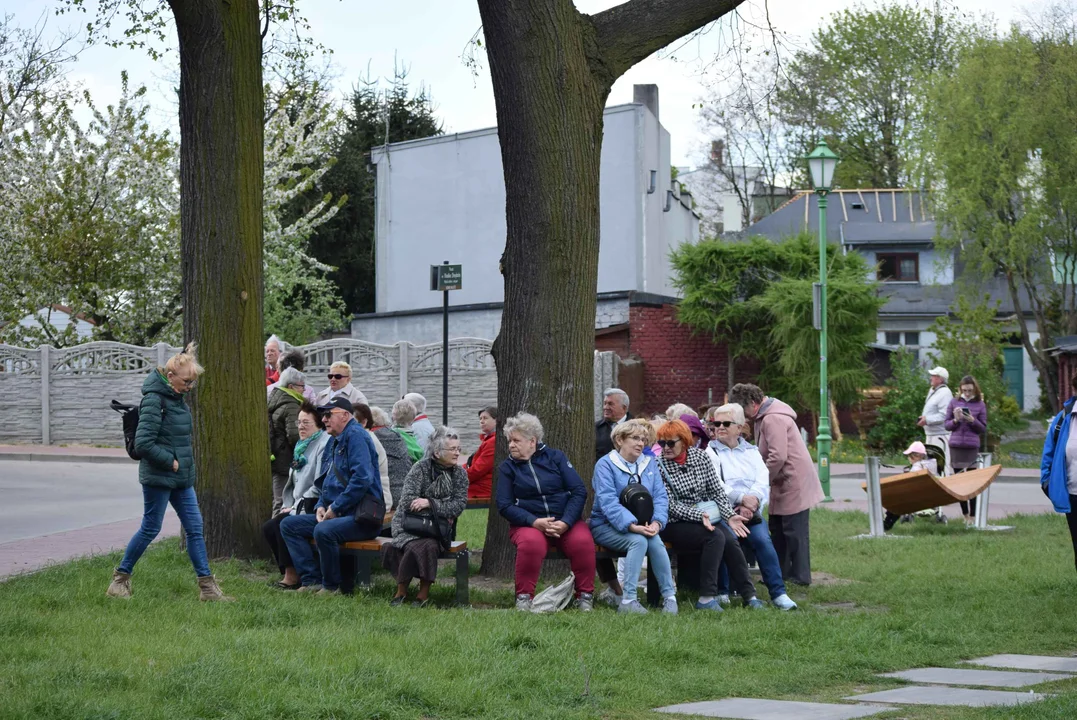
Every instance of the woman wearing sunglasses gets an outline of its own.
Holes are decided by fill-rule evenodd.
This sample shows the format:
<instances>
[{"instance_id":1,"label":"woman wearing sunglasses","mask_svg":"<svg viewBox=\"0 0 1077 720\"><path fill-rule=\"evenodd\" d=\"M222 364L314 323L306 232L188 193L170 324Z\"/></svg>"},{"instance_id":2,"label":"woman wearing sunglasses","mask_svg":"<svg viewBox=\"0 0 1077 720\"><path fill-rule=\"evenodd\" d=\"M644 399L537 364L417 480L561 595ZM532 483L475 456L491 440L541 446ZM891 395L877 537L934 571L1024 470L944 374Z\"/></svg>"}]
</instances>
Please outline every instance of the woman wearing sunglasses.
<instances>
[{"instance_id":1,"label":"woman wearing sunglasses","mask_svg":"<svg viewBox=\"0 0 1077 720\"><path fill-rule=\"evenodd\" d=\"M734 511L744 519L749 534L740 541L751 547L757 559L763 582L767 587L773 604L781 610L793 610L798 606L788 597L782 574L780 562L761 513L769 498L769 472L758 449L743 438L741 432L746 423L742 406L732 403L708 411L708 429L715 439L708 446L706 452L716 471ZM723 563L719 578L719 603L728 603L729 583L728 567Z\"/></svg>"},{"instance_id":2,"label":"woman wearing sunglasses","mask_svg":"<svg viewBox=\"0 0 1077 720\"><path fill-rule=\"evenodd\" d=\"M337 361L330 366L327 377L330 386L318 393L314 404L318 407L325 406L337 397L344 397L354 406L358 404L369 405L366 396L352 384L352 368L347 362Z\"/></svg>"},{"instance_id":3,"label":"woman wearing sunglasses","mask_svg":"<svg viewBox=\"0 0 1077 720\"><path fill-rule=\"evenodd\" d=\"M720 564L725 560L736 587L746 607L756 609L765 607L757 598L743 553L734 535L744 538L749 534L742 517L734 512L712 463L704 452L694 447L695 440L688 426L678 419L662 424L657 433L662 455L659 461L669 501L669 522L661 534L663 540L670 543L678 555L700 555L700 596L695 606L697 610L722 611L717 598Z\"/></svg>"}]
</instances>

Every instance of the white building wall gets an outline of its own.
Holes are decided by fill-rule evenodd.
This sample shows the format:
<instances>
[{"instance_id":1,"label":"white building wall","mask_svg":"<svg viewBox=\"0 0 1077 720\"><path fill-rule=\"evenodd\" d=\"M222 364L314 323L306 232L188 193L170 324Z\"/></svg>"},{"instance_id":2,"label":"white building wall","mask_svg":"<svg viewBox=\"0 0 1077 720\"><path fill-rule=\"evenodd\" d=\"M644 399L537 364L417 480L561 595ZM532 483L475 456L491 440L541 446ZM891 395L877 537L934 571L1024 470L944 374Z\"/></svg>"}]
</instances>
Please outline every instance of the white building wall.
<instances>
[{"instance_id":1,"label":"white building wall","mask_svg":"<svg viewBox=\"0 0 1077 720\"><path fill-rule=\"evenodd\" d=\"M377 265L376 310L381 313L438 307L442 298L429 290L429 266L446 261L463 264L463 289L451 295L455 306L503 302L503 279L498 269L506 237L504 181L496 128L455 135L400 143L373 151L372 157L377 166ZM640 291L673 295L669 274L668 251L681 242L698 240L698 217L674 200L670 212L662 212L670 182L669 136L652 113L640 103L607 108L601 162L598 292ZM656 170L657 192L647 194L651 170Z\"/></svg>"},{"instance_id":2,"label":"white building wall","mask_svg":"<svg viewBox=\"0 0 1077 720\"><path fill-rule=\"evenodd\" d=\"M26 316L19 321L19 325L26 328L41 328L46 321L60 333L65 332L71 324L72 320L69 314L61 310L42 308L35 314ZM81 319L75 319L75 329L76 335L81 341L90 338L93 332L93 324Z\"/></svg>"}]
</instances>

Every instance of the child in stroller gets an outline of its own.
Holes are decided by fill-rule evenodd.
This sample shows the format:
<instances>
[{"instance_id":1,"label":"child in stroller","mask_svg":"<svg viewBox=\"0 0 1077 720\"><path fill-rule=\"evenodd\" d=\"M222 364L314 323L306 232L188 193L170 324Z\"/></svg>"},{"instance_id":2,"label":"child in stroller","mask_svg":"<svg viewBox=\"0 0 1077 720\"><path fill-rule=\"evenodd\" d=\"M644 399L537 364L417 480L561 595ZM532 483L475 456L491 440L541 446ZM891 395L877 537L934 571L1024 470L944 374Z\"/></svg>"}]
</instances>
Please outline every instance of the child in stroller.
<instances>
[{"instance_id":1,"label":"child in stroller","mask_svg":"<svg viewBox=\"0 0 1077 720\"><path fill-rule=\"evenodd\" d=\"M928 470L932 475L939 476L938 468L944 464L945 458L943 450L933 445L927 446L919 440L911 444L903 454L907 456L911 464L904 468L904 472L912 472L918 470ZM946 523L947 519L940 506L923 510L902 516L887 511L883 523L884 530L890 530L898 521L905 522L911 522L915 516L926 517L934 517L937 523Z\"/></svg>"}]
</instances>

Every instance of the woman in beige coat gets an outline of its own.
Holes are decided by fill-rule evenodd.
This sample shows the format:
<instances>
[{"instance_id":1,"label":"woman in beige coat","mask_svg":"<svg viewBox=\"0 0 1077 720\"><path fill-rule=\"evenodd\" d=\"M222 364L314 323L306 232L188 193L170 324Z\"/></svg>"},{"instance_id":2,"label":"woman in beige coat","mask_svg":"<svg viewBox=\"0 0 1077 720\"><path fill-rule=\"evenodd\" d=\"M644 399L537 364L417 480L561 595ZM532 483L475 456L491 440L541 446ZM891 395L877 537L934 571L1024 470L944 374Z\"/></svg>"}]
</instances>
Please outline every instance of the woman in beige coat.
<instances>
[{"instance_id":1,"label":"woman in beige coat","mask_svg":"<svg viewBox=\"0 0 1077 720\"><path fill-rule=\"evenodd\" d=\"M766 397L759 387L749 384L737 384L730 390L729 400L743 407L746 416L753 419L754 439L768 469L770 481L769 528L781 565L785 582L805 585L811 584L809 516L810 508L822 501L824 497L816 469L796 423L796 412L787 404L777 399Z\"/></svg>"}]
</instances>

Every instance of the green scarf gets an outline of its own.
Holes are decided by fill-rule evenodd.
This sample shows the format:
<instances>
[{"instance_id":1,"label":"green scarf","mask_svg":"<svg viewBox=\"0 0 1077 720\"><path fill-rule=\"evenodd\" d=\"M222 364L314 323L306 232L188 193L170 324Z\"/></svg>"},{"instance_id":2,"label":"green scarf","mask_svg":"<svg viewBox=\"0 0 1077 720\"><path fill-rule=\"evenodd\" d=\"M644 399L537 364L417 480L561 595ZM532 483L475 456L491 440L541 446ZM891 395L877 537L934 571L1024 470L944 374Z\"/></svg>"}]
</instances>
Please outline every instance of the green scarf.
<instances>
[{"instance_id":1,"label":"green scarf","mask_svg":"<svg viewBox=\"0 0 1077 720\"><path fill-rule=\"evenodd\" d=\"M277 385L279 386L277 387L287 394L295 399L301 404L303 403L305 399L302 394L296 391L289 388Z\"/></svg>"},{"instance_id":2,"label":"green scarf","mask_svg":"<svg viewBox=\"0 0 1077 720\"><path fill-rule=\"evenodd\" d=\"M307 459L304 453L307 447L322 434L323 430L319 430L306 439L301 439L296 445L293 454L292 468L299 469L305 466Z\"/></svg>"}]
</instances>

